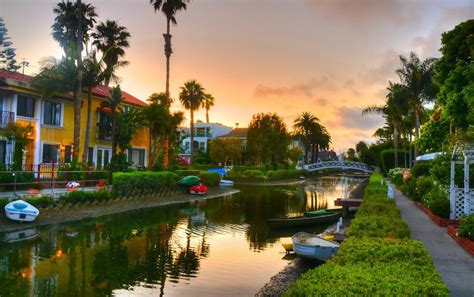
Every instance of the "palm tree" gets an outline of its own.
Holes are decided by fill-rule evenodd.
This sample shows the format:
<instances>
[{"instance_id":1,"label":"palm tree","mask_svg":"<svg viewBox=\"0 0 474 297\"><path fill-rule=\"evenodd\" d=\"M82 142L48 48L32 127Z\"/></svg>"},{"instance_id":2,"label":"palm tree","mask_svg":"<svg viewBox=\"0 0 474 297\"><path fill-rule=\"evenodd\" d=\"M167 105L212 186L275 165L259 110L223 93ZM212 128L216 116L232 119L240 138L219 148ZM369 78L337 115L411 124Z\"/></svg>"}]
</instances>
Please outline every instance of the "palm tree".
<instances>
[{"instance_id":1,"label":"palm tree","mask_svg":"<svg viewBox=\"0 0 474 297\"><path fill-rule=\"evenodd\" d=\"M177 22L175 16L178 11L182 10L186 10L189 0L150 0L150 4L152 4L154 8L155 12L160 10L165 15L167 24L167 29L165 34L163 34L165 41L166 70L166 84L165 93L169 98L169 84L170 62L170 57L172 53L171 40L170 28L171 22L173 25L177 25Z\"/></svg>"},{"instance_id":2,"label":"palm tree","mask_svg":"<svg viewBox=\"0 0 474 297\"><path fill-rule=\"evenodd\" d=\"M201 106L205 96L204 89L201 85L194 80L192 80L187 82L181 87L181 91L179 95L179 99L184 108L190 111L190 125L191 139L190 143L191 147L191 156L190 160L192 165L194 154L194 112L198 110Z\"/></svg>"},{"instance_id":3,"label":"palm tree","mask_svg":"<svg viewBox=\"0 0 474 297\"><path fill-rule=\"evenodd\" d=\"M129 39L131 36L126 27L118 25L117 21L107 20L105 21L107 22L97 25L95 31L90 35L95 39L92 43L103 55L103 61L106 66L104 70L104 82L107 87L112 79L117 80L115 72L118 67L122 67L128 65L128 61L119 60L125 56L125 49L129 47Z\"/></svg>"},{"instance_id":4,"label":"palm tree","mask_svg":"<svg viewBox=\"0 0 474 297\"><path fill-rule=\"evenodd\" d=\"M390 86L386 89L389 91L386 97L387 99L385 105L381 106L374 105L363 108L362 115L373 113L379 114L385 117L389 126L393 129L394 158L395 167L399 166L398 152L399 142L399 133L402 129L404 119L408 112L408 100L410 95L408 90L403 84L396 84L389 82Z\"/></svg>"},{"instance_id":5,"label":"palm tree","mask_svg":"<svg viewBox=\"0 0 474 297\"><path fill-rule=\"evenodd\" d=\"M32 83L34 87L41 92L42 97L46 97L56 95L63 95L74 91L75 85L75 79L77 75L77 69L73 62L65 58L59 60L53 57L49 57L44 59L40 62L41 66L39 74L35 76Z\"/></svg>"},{"instance_id":6,"label":"palm tree","mask_svg":"<svg viewBox=\"0 0 474 297\"><path fill-rule=\"evenodd\" d=\"M293 128L296 135L299 135L302 139L305 149L305 165L308 161L309 150L311 142L311 138L313 131L314 124L320 121L318 118L309 112L303 112L299 117L294 120Z\"/></svg>"},{"instance_id":7,"label":"palm tree","mask_svg":"<svg viewBox=\"0 0 474 297\"><path fill-rule=\"evenodd\" d=\"M115 156L117 149L117 128L116 130L117 122L116 116L118 112L119 112L124 101L121 90L120 85L112 88L110 92L110 96L106 100L101 102L101 107L104 108L110 109L110 111L112 122L112 129L111 133L112 137L112 156Z\"/></svg>"},{"instance_id":8,"label":"palm tree","mask_svg":"<svg viewBox=\"0 0 474 297\"><path fill-rule=\"evenodd\" d=\"M411 51L409 58L400 55L400 60L402 64L401 68L396 70L396 72L400 78L401 81L406 87L410 93L410 105L415 115L415 137L419 138L419 130L421 122L421 118L423 113L423 104L427 102L431 102L435 97L437 90L432 78L434 73L434 65L437 59L433 58L428 58L423 61L421 61L415 53ZM415 147L415 159L418 155L418 151Z\"/></svg>"},{"instance_id":9,"label":"palm tree","mask_svg":"<svg viewBox=\"0 0 474 297\"><path fill-rule=\"evenodd\" d=\"M75 81L74 100L74 127L73 146L74 144L73 156L77 158L80 147L80 131L82 96L82 81L83 69L82 56L83 44L89 39L89 30L94 26L96 15L94 7L89 4L83 4L81 0L77 0L75 4L63 1L57 4L53 11L56 15L55 22L52 27L53 31L53 38L60 44L64 51L67 58L75 62L77 69Z\"/></svg>"},{"instance_id":10,"label":"palm tree","mask_svg":"<svg viewBox=\"0 0 474 297\"><path fill-rule=\"evenodd\" d=\"M202 107L205 108L206 112L206 123L209 123L209 112L210 108L214 106L215 104L215 99L212 94L208 93L206 93L204 97L204 101L203 102Z\"/></svg>"},{"instance_id":11,"label":"palm tree","mask_svg":"<svg viewBox=\"0 0 474 297\"><path fill-rule=\"evenodd\" d=\"M82 161L85 165L88 161L89 145L90 141L91 119L92 92L92 89L103 81L104 77L104 72L103 68L102 61L97 59L96 51L94 51L88 55L84 61L84 80L87 86L87 116L85 137L84 144L84 149L82 157Z\"/></svg>"},{"instance_id":12,"label":"palm tree","mask_svg":"<svg viewBox=\"0 0 474 297\"><path fill-rule=\"evenodd\" d=\"M331 137L325 126L324 126L318 122L315 122L311 130L311 136L312 158L313 162L318 162L318 158L319 150L321 149L325 150L329 149L329 145L331 144Z\"/></svg>"}]
</instances>

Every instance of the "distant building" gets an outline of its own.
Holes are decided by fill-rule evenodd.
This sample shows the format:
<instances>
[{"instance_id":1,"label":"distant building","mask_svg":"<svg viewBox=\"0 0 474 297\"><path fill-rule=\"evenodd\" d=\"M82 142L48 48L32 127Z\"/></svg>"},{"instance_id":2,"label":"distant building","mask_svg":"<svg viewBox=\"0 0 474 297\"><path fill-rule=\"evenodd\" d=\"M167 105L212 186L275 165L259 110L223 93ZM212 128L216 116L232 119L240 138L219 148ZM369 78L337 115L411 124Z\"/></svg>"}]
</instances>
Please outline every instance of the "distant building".
<instances>
[{"instance_id":1,"label":"distant building","mask_svg":"<svg viewBox=\"0 0 474 297\"><path fill-rule=\"evenodd\" d=\"M234 128L230 133L218 137L218 138L231 139L236 139L240 140L240 143L243 148L246 148L247 142L247 138L248 128Z\"/></svg>"},{"instance_id":2,"label":"distant building","mask_svg":"<svg viewBox=\"0 0 474 297\"><path fill-rule=\"evenodd\" d=\"M333 161L338 160L338 158L337 154L333 151L332 150L330 151L320 151L318 154L318 162L325 161Z\"/></svg>"},{"instance_id":3,"label":"distant building","mask_svg":"<svg viewBox=\"0 0 474 297\"><path fill-rule=\"evenodd\" d=\"M208 148L208 142L220 136L227 134L232 131L232 128L219 123L206 123L199 121L194 124L194 148L196 152L198 151L207 152ZM189 154L191 150L190 144L191 140L190 133L189 129L178 128L185 133L184 138L181 143L181 153L184 155Z\"/></svg>"}]
</instances>

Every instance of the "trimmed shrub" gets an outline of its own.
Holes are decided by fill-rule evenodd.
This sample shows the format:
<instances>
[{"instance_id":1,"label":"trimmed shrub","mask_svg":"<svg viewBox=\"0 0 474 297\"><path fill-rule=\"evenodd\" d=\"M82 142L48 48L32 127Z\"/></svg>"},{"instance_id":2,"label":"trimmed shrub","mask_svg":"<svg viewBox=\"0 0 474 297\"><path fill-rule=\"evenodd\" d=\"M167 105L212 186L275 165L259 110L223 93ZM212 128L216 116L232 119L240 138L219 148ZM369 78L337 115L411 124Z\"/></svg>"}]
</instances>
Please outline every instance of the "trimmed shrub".
<instances>
[{"instance_id":1,"label":"trimmed shrub","mask_svg":"<svg viewBox=\"0 0 474 297\"><path fill-rule=\"evenodd\" d=\"M243 172L243 177L246 179L254 180L258 181L262 181L266 180L266 177L262 171L258 170L247 170Z\"/></svg>"},{"instance_id":2,"label":"trimmed shrub","mask_svg":"<svg viewBox=\"0 0 474 297\"><path fill-rule=\"evenodd\" d=\"M141 191L145 189L153 191L159 191L167 187L172 187L176 185L176 180L178 177L175 173L163 171L164 172L157 172L145 171L147 172L114 173L112 180L112 192L114 196L124 196L137 191Z\"/></svg>"},{"instance_id":3,"label":"trimmed shrub","mask_svg":"<svg viewBox=\"0 0 474 297\"><path fill-rule=\"evenodd\" d=\"M301 175L303 171L299 170L269 170L271 171L267 171L266 174L268 180L279 180L286 179L297 178Z\"/></svg>"},{"instance_id":4,"label":"trimmed shrub","mask_svg":"<svg viewBox=\"0 0 474 297\"><path fill-rule=\"evenodd\" d=\"M459 236L468 238L472 240L474 240L474 214L470 214L469 216L466 216L462 218L460 223L459 230Z\"/></svg>"},{"instance_id":5,"label":"trimmed shrub","mask_svg":"<svg viewBox=\"0 0 474 297\"><path fill-rule=\"evenodd\" d=\"M394 157L395 153L393 149L389 149L381 152L381 164L384 174L388 174L389 170L396 167L395 166L394 161ZM402 150L399 150L398 153L399 162L400 164L406 154L406 152Z\"/></svg>"},{"instance_id":6,"label":"trimmed shrub","mask_svg":"<svg viewBox=\"0 0 474 297\"><path fill-rule=\"evenodd\" d=\"M17 172L15 173L16 177L16 182L17 184L16 189L18 190L31 188L34 184L35 178L33 173L31 172ZM13 173L8 171L3 171L1 172L0 173L0 184L7 184L9 185L4 185L6 190L10 190L14 189L15 176L13 176ZM25 184L20 184L22 183L27 183Z\"/></svg>"},{"instance_id":7,"label":"trimmed shrub","mask_svg":"<svg viewBox=\"0 0 474 297\"><path fill-rule=\"evenodd\" d=\"M403 183L403 175L404 169L402 168L394 168L389 170L388 175L389 177L395 185L399 186L400 185Z\"/></svg>"},{"instance_id":8,"label":"trimmed shrub","mask_svg":"<svg viewBox=\"0 0 474 297\"><path fill-rule=\"evenodd\" d=\"M66 202L71 204L88 202L109 200L108 199L112 196L110 192L106 190L87 192L80 190L76 191L75 191L67 193L67 194L60 197L60 201Z\"/></svg>"},{"instance_id":9,"label":"trimmed shrub","mask_svg":"<svg viewBox=\"0 0 474 297\"><path fill-rule=\"evenodd\" d=\"M421 176L416 180L415 185L416 183L415 190L415 194L412 198L416 201L422 201L422 199L433 187L433 181L431 177L427 176Z\"/></svg>"},{"instance_id":10,"label":"trimmed shrub","mask_svg":"<svg viewBox=\"0 0 474 297\"><path fill-rule=\"evenodd\" d=\"M25 201L31 204L36 207L39 207L44 208L50 205L54 202L52 198L48 196L42 196L38 197L33 197L22 199Z\"/></svg>"},{"instance_id":11,"label":"trimmed shrub","mask_svg":"<svg viewBox=\"0 0 474 297\"><path fill-rule=\"evenodd\" d=\"M221 176L219 173L215 172L208 172L202 171L199 175L202 181L202 183L208 186L219 186L221 178Z\"/></svg>"},{"instance_id":12,"label":"trimmed shrub","mask_svg":"<svg viewBox=\"0 0 474 297\"><path fill-rule=\"evenodd\" d=\"M410 173L413 178L417 178L422 176L426 176L430 174L431 165L431 161L420 161L414 165L410 170Z\"/></svg>"},{"instance_id":13,"label":"trimmed shrub","mask_svg":"<svg viewBox=\"0 0 474 297\"><path fill-rule=\"evenodd\" d=\"M175 173L180 177L190 176L191 175L197 176L202 172L199 170L176 170Z\"/></svg>"},{"instance_id":14,"label":"trimmed shrub","mask_svg":"<svg viewBox=\"0 0 474 297\"><path fill-rule=\"evenodd\" d=\"M448 219L450 212L450 202L448 198L449 196L447 192L443 190L438 186L434 186L423 198L423 204L434 214L442 218Z\"/></svg>"},{"instance_id":15,"label":"trimmed shrub","mask_svg":"<svg viewBox=\"0 0 474 297\"><path fill-rule=\"evenodd\" d=\"M361 216L357 215L357 220L353 220L349 228L348 233L350 236L363 237L372 237L393 238L397 238L401 239L410 237L410 232L408 227L404 221L400 218L387 217L382 213L379 215Z\"/></svg>"}]
</instances>

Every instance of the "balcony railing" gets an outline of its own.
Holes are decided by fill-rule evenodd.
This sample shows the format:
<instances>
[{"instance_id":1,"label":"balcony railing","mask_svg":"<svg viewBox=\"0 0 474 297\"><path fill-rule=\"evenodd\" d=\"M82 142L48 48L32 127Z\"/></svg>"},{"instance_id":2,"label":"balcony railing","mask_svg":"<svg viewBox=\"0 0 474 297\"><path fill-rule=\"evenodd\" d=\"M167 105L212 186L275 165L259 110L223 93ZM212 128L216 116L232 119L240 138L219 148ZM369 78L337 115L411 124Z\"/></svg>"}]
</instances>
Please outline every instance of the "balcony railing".
<instances>
[{"instance_id":1,"label":"balcony railing","mask_svg":"<svg viewBox=\"0 0 474 297\"><path fill-rule=\"evenodd\" d=\"M98 123L96 127L96 138L99 140L111 141L112 139L111 127L107 124L109 123Z\"/></svg>"},{"instance_id":2,"label":"balcony railing","mask_svg":"<svg viewBox=\"0 0 474 297\"><path fill-rule=\"evenodd\" d=\"M15 114L14 112L6 111L0 111L0 129L5 129L8 125L9 124L14 122Z\"/></svg>"}]
</instances>

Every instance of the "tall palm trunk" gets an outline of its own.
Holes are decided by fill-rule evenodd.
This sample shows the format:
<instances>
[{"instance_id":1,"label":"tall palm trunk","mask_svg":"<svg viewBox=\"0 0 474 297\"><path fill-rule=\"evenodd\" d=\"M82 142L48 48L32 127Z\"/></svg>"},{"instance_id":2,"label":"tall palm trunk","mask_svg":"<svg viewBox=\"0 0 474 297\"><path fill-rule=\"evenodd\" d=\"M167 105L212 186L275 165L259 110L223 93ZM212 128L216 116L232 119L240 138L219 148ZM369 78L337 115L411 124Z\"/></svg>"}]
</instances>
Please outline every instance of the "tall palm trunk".
<instances>
[{"instance_id":1,"label":"tall palm trunk","mask_svg":"<svg viewBox=\"0 0 474 297\"><path fill-rule=\"evenodd\" d=\"M415 126L415 136L417 140L419 138L420 120L420 114L421 112L418 108L415 112L415 121L416 119ZM415 161L418 156L418 150L415 145L414 152L414 160L415 158Z\"/></svg>"},{"instance_id":2,"label":"tall palm trunk","mask_svg":"<svg viewBox=\"0 0 474 297\"><path fill-rule=\"evenodd\" d=\"M315 158L316 162L314 163L318 162L319 150L319 146L320 145L316 144L316 153Z\"/></svg>"},{"instance_id":3,"label":"tall palm trunk","mask_svg":"<svg viewBox=\"0 0 474 297\"><path fill-rule=\"evenodd\" d=\"M308 164L308 160L309 148L308 150L309 144L305 144L305 150L304 163L307 164Z\"/></svg>"},{"instance_id":4,"label":"tall palm trunk","mask_svg":"<svg viewBox=\"0 0 474 297\"><path fill-rule=\"evenodd\" d=\"M170 58L172 51L171 45L170 22L170 18L167 18L167 30L165 35L164 33L165 45L166 67L166 81L165 92L167 100L167 104L169 108L170 102L169 86L170 66ZM169 138L166 134L163 138L163 166L166 170L169 166Z\"/></svg>"},{"instance_id":5,"label":"tall palm trunk","mask_svg":"<svg viewBox=\"0 0 474 297\"><path fill-rule=\"evenodd\" d=\"M190 129L191 135L190 133L191 138L190 142L191 150L190 164L193 164L194 154L194 112L192 108L190 111L191 122L190 120Z\"/></svg>"},{"instance_id":6,"label":"tall palm trunk","mask_svg":"<svg viewBox=\"0 0 474 297\"><path fill-rule=\"evenodd\" d=\"M315 152L316 148L315 144L312 144L311 147L311 163L315 163L318 161L316 160L315 159Z\"/></svg>"},{"instance_id":7,"label":"tall palm trunk","mask_svg":"<svg viewBox=\"0 0 474 297\"><path fill-rule=\"evenodd\" d=\"M392 123L393 127L393 134L394 152L394 164L395 168L398 168L399 166L398 149L398 131L395 123Z\"/></svg>"},{"instance_id":8,"label":"tall palm trunk","mask_svg":"<svg viewBox=\"0 0 474 297\"><path fill-rule=\"evenodd\" d=\"M206 108L206 123L209 124L209 110L210 109Z\"/></svg>"},{"instance_id":9,"label":"tall palm trunk","mask_svg":"<svg viewBox=\"0 0 474 297\"><path fill-rule=\"evenodd\" d=\"M87 118L84 145L84 149L82 158L82 162L85 164L87 163L88 159L89 148L90 138L91 118L91 113L92 93L92 86L90 81L89 80L88 95Z\"/></svg>"},{"instance_id":10,"label":"tall palm trunk","mask_svg":"<svg viewBox=\"0 0 474 297\"><path fill-rule=\"evenodd\" d=\"M112 118L112 156L115 156L117 147L116 130L116 112L114 109L111 114Z\"/></svg>"},{"instance_id":11,"label":"tall palm trunk","mask_svg":"<svg viewBox=\"0 0 474 297\"><path fill-rule=\"evenodd\" d=\"M82 31L82 19L81 6L82 8L81 0L76 1L78 7L77 12L77 16L78 26L76 44L76 54L77 66L78 70L76 78L76 86L74 108L74 126L73 147L74 145L73 153L73 157L76 158L79 156L80 142L81 107L82 81Z\"/></svg>"}]
</instances>

